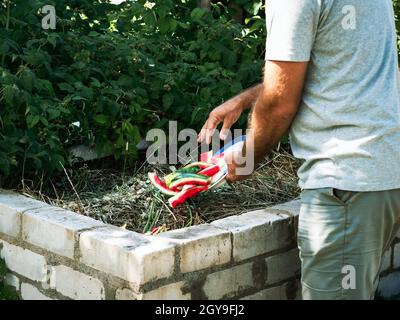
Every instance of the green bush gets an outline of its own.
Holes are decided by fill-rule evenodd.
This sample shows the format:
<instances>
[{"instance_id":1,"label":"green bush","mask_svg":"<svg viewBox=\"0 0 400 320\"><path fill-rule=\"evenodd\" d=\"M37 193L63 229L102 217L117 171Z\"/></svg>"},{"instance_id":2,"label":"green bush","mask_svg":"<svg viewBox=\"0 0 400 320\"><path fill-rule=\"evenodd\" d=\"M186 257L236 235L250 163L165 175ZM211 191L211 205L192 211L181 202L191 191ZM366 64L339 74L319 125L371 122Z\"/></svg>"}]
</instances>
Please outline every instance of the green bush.
<instances>
[{"instance_id":1,"label":"green bush","mask_svg":"<svg viewBox=\"0 0 400 320\"><path fill-rule=\"evenodd\" d=\"M169 120L176 120L181 127L200 128L210 110L231 96L260 81L265 47L265 24L261 0L242 0L213 2L211 12L197 8L197 0L159 0L152 2L145 0L127 1L117 6L103 0L0 0L0 179L0 185L6 177L10 180L51 174L69 165L67 157L69 147L79 144L94 145L99 153L112 153L116 159L135 160L137 155L136 144L153 127L165 128ZM57 30L44 30L40 24L44 15L38 10L48 4L54 5L57 13ZM235 10L226 4L235 3L245 9L242 24L234 20ZM396 0L394 4L396 15L400 12L400 2ZM244 127L244 116L238 125Z\"/></svg>"},{"instance_id":2,"label":"green bush","mask_svg":"<svg viewBox=\"0 0 400 320\"><path fill-rule=\"evenodd\" d=\"M153 7L145 0L129 1L117 6L98 0L51 1L29 0L1 0L0 22L0 176L12 178L28 177L39 174L51 174L67 165L67 148L82 143L95 146L99 153L112 152L117 160L122 157L133 161L136 156L136 144L151 127L165 127L169 120L177 120L181 126L199 128L210 110L227 98L260 80L265 38L264 20L259 15L260 1L235 1L248 9L245 26L232 20L234 11L219 3L214 5L211 12L196 8L197 1L158 0ZM48 4L54 5L57 13L57 30L43 30L40 23L43 16L39 9Z\"/></svg>"}]
</instances>

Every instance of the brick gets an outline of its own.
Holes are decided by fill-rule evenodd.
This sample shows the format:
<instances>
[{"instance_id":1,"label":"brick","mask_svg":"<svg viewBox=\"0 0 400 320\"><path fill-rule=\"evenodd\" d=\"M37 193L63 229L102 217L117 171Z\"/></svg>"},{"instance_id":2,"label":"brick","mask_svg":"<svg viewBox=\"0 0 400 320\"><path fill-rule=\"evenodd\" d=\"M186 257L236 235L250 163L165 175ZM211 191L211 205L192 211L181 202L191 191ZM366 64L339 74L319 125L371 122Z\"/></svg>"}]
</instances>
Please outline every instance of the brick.
<instances>
[{"instance_id":1,"label":"brick","mask_svg":"<svg viewBox=\"0 0 400 320\"><path fill-rule=\"evenodd\" d=\"M378 295L384 298L392 298L400 294L400 272L396 272L388 275L384 277L381 277L378 288L377 293L378 291Z\"/></svg>"},{"instance_id":2,"label":"brick","mask_svg":"<svg viewBox=\"0 0 400 320\"><path fill-rule=\"evenodd\" d=\"M299 253L298 249L292 249L292 250L266 258L267 271L268 273L267 280L267 284L273 284L286 279L290 278L294 276L300 271L301 265L299 257Z\"/></svg>"},{"instance_id":3,"label":"brick","mask_svg":"<svg viewBox=\"0 0 400 320\"><path fill-rule=\"evenodd\" d=\"M141 294L138 294L129 289L125 288L118 288L116 291L115 299L118 300L140 300L141 298Z\"/></svg>"},{"instance_id":4,"label":"brick","mask_svg":"<svg viewBox=\"0 0 400 320\"><path fill-rule=\"evenodd\" d=\"M242 300L287 300L286 288L286 284L262 290L252 295L247 296L241 299Z\"/></svg>"},{"instance_id":5,"label":"brick","mask_svg":"<svg viewBox=\"0 0 400 320\"><path fill-rule=\"evenodd\" d=\"M211 274L207 276L205 283L203 287L203 290L208 299L212 300L216 300L224 298L232 298L238 295L242 291L254 287L255 285L252 272L253 263L247 263L238 266Z\"/></svg>"},{"instance_id":6,"label":"brick","mask_svg":"<svg viewBox=\"0 0 400 320\"><path fill-rule=\"evenodd\" d=\"M271 213L266 210L260 210L218 220L210 224L231 232L233 236L233 259L237 262L267 253L288 246L294 242L294 235L292 235L292 229L289 223L289 219Z\"/></svg>"},{"instance_id":7,"label":"brick","mask_svg":"<svg viewBox=\"0 0 400 320\"><path fill-rule=\"evenodd\" d=\"M102 282L97 279L62 265L52 267L51 271L50 284L50 288L54 289L61 294L74 300L105 300L105 291Z\"/></svg>"},{"instance_id":8,"label":"brick","mask_svg":"<svg viewBox=\"0 0 400 320\"><path fill-rule=\"evenodd\" d=\"M131 290L126 288L121 289L121 288L117 290L116 295L116 300L190 300L192 294L188 293L183 294L182 288L186 282L181 281L181 282L169 284L145 293L138 294Z\"/></svg>"},{"instance_id":9,"label":"brick","mask_svg":"<svg viewBox=\"0 0 400 320\"><path fill-rule=\"evenodd\" d=\"M89 218L73 212L54 207L49 207L38 209L26 211L23 216L23 226L22 235L24 240L30 243L57 254L70 258L74 258L74 252L76 236L80 231L91 228L105 226L102 222Z\"/></svg>"},{"instance_id":10,"label":"brick","mask_svg":"<svg viewBox=\"0 0 400 320\"><path fill-rule=\"evenodd\" d=\"M5 261L6 265L8 269L17 273L25 277L35 281L46 281L47 277L47 265L45 257L26 249L16 246L12 245L0 240L0 244L4 245L1 251L1 256Z\"/></svg>"},{"instance_id":11,"label":"brick","mask_svg":"<svg viewBox=\"0 0 400 320\"><path fill-rule=\"evenodd\" d=\"M143 300L190 300L191 296L191 295L192 294L188 293L183 294L182 289L182 288L185 284L186 283L182 281L182 282L175 283L161 287L143 294Z\"/></svg>"},{"instance_id":12,"label":"brick","mask_svg":"<svg viewBox=\"0 0 400 320\"><path fill-rule=\"evenodd\" d=\"M21 296L23 300L54 300L40 292L38 289L30 284L26 283L22 283L21 286Z\"/></svg>"},{"instance_id":13,"label":"brick","mask_svg":"<svg viewBox=\"0 0 400 320\"><path fill-rule=\"evenodd\" d=\"M0 232L16 238L19 234L21 229L21 214L25 211L31 209L43 207L47 206L45 203L23 196L17 193L3 190L0 190Z\"/></svg>"},{"instance_id":14,"label":"brick","mask_svg":"<svg viewBox=\"0 0 400 320\"><path fill-rule=\"evenodd\" d=\"M165 238L180 245L180 266L181 272L185 273L199 270L228 263L231 259L231 246L230 233L209 225L200 225L187 228L166 232L159 235L160 238Z\"/></svg>"},{"instance_id":15,"label":"brick","mask_svg":"<svg viewBox=\"0 0 400 320\"><path fill-rule=\"evenodd\" d=\"M20 281L18 277L11 273L7 273L5 276L5 282L7 285L12 287L16 289L15 290L19 291L20 289Z\"/></svg>"},{"instance_id":16,"label":"brick","mask_svg":"<svg viewBox=\"0 0 400 320\"><path fill-rule=\"evenodd\" d=\"M167 241L155 237L147 236L133 232L114 227L109 227L96 230L83 232L80 237L80 244L81 262L98 270L110 273L114 275L130 282L138 286L151 281L171 276L174 272L175 252L175 246Z\"/></svg>"},{"instance_id":17,"label":"brick","mask_svg":"<svg viewBox=\"0 0 400 320\"><path fill-rule=\"evenodd\" d=\"M388 250L387 250L383 256L381 268L381 271L385 271L391 268L391 248Z\"/></svg>"},{"instance_id":18,"label":"brick","mask_svg":"<svg viewBox=\"0 0 400 320\"><path fill-rule=\"evenodd\" d=\"M271 209L274 209L280 211L284 211L281 213L285 214L289 213L290 216L298 216L300 212L301 202L301 200L297 199L292 201L291 201L283 203L283 204L276 205L271 207Z\"/></svg>"},{"instance_id":19,"label":"brick","mask_svg":"<svg viewBox=\"0 0 400 320\"><path fill-rule=\"evenodd\" d=\"M395 269L400 268L400 243L397 243L394 248L393 250L394 254L393 266Z\"/></svg>"}]
</instances>

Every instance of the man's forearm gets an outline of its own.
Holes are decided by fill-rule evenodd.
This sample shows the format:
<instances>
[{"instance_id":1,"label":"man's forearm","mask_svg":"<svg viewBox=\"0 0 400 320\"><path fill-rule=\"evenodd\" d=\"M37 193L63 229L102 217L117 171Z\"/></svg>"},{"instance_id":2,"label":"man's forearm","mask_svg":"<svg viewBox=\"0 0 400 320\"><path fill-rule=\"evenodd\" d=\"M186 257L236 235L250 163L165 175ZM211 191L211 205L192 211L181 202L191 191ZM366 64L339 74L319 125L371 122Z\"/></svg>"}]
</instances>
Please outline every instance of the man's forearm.
<instances>
[{"instance_id":1,"label":"man's forearm","mask_svg":"<svg viewBox=\"0 0 400 320\"><path fill-rule=\"evenodd\" d=\"M253 141L246 144L246 154L248 151L253 152L255 164L261 162L267 154L271 152L274 146L278 144L281 139L290 127L296 115L297 110L297 106L290 105L271 100L266 92L260 94L259 98L256 102L252 112L249 126L253 134Z\"/></svg>"},{"instance_id":2,"label":"man's forearm","mask_svg":"<svg viewBox=\"0 0 400 320\"><path fill-rule=\"evenodd\" d=\"M254 106L261 92L263 86L262 84L258 84L246 90L233 98L231 99L237 100L238 103L242 109L243 110L251 108Z\"/></svg>"}]
</instances>

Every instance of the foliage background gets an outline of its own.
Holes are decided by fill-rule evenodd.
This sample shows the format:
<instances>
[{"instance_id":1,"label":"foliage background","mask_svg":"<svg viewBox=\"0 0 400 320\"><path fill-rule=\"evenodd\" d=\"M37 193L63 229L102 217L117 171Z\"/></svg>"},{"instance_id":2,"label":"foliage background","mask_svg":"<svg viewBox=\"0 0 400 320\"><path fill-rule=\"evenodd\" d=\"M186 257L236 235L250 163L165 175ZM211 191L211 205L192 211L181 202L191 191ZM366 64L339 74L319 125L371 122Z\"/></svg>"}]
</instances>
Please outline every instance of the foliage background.
<instances>
[{"instance_id":1,"label":"foliage background","mask_svg":"<svg viewBox=\"0 0 400 320\"><path fill-rule=\"evenodd\" d=\"M131 0L118 5L110 4L108 0L0 0L0 186L11 180L51 174L68 166L67 148L80 144L94 145L99 153L111 153L118 159L133 161L137 158L136 143L153 127L165 128L169 120L177 120L180 126L199 129L211 109L242 90L260 81L264 54L265 28L263 0L214 1L210 12L198 8L196 0ZM41 25L42 15L39 8L49 4L55 5L57 15L57 30L42 30ZM236 13L232 3L245 9L242 21L233 20ZM394 0L396 15L400 13L400 1ZM245 126L244 117L238 125Z\"/></svg>"},{"instance_id":2,"label":"foliage background","mask_svg":"<svg viewBox=\"0 0 400 320\"><path fill-rule=\"evenodd\" d=\"M234 0L245 8L247 18L243 24L232 20L235 11L220 3L213 4L211 12L197 8L197 1L183 0L158 0L152 3L143 0L131 1L116 5L100 0L2 0L0 10L0 175L4 178L19 178L52 173L67 165L67 151L70 146L81 144L94 145L99 153L112 152L116 158L136 159L136 144L151 127L166 127L168 120L177 120L181 126L199 128L210 110L227 98L258 81L261 75L261 68L265 33L260 1ZM41 6L54 4L57 14L57 30L43 30L40 23L44 15L39 11Z\"/></svg>"}]
</instances>

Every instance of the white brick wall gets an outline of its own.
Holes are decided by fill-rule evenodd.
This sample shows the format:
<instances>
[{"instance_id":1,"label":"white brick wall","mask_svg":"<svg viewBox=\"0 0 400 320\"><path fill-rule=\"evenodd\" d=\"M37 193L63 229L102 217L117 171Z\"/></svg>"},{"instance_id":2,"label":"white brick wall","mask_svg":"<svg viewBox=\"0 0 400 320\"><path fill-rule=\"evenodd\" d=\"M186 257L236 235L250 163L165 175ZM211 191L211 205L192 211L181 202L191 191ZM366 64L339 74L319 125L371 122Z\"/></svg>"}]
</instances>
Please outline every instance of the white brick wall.
<instances>
[{"instance_id":1,"label":"white brick wall","mask_svg":"<svg viewBox=\"0 0 400 320\"><path fill-rule=\"evenodd\" d=\"M273 284L278 282L292 277L300 270L301 266L298 249L292 249L290 251L276 255L266 258L267 272L268 273L267 278L267 284Z\"/></svg>"},{"instance_id":2,"label":"white brick wall","mask_svg":"<svg viewBox=\"0 0 400 320\"><path fill-rule=\"evenodd\" d=\"M140 300L141 296L141 294L138 294L129 289L125 288L118 288L116 292L115 299L118 300Z\"/></svg>"},{"instance_id":3,"label":"white brick wall","mask_svg":"<svg viewBox=\"0 0 400 320\"><path fill-rule=\"evenodd\" d=\"M292 281L284 283L299 271L300 265L297 249L263 258L276 250L282 250L294 244L293 226L286 217L298 215L300 202L296 201L267 209L231 217L214 222L210 225L203 225L167 232L155 237L147 236L103 224L95 220L12 193L0 191L0 254L10 271L5 278L6 282L20 290L23 299L49 299L54 296L75 299L106 299L105 292L116 292L115 299L173 300L191 299L193 294L182 289L202 290L208 299L233 298L266 286L274 286L242 299L285 299L289 296L299 298L301 290L293 292L296 288ZM381 293L388 297L400 293L400 271L383 277L380 286ZM254 268L255 256L264 260L267 268L265 283L257 283L262 277L258 263ZM204 270L207 275L202 289L192 285L198 280L197 270ZM394 268L400 268L400 243L394 247ZM390 267L390 255L386 252L383 262L383 269ZM159 278L177 282L159 287ZM232 267L231 262L243 263ZM103 283L99 280L106 277L107 281ZM48 266L56 261L58 265ZM150 287L155 289L142 292ZM79 246L75 242L79 237ZM218 270L209 269L218 266ZM196 274L181 275L192 272ZM90 270L90 275L84 273Z\"/></svg>"},{"instance_id":4,"label":"white brick wall","mask_svg":"<svg viewBox=\"0 0 400 320\"><path fill-rule=\"evenodd\" d=\"M1 252L1 256L5 261L8 269L17 273L23 276L32 280L41 282L46 281L47 277L47 265L45 257L31 251L8 243L4 241L0 240L0 242L3 246Z\"/></svg>"},{"instance_id":5,"label":"white brick wall","mask_svg":"<svg viewBox=\"0 0 400 320\"><path fill-rule=\"evenodd\" d=\"M233 255L234 261L240 261L273 251L286 246L291 243L290 233L287 221L282 217L269 213L268 210L260 210L258 211L250 212L238 216L234 216L219 220L218 220L210 224L223 229L232 232L233 236Z\"/></svg>"},{"instance_id":6,"label":"white brick wall","mask_svg":"<svg viewBox=\"0 0 400 320\"><path fill-rule=\"evenodd\" d=\"M179 282L170 284L145 293L138 294L129 289L125 288L121 288L116 291L116 300L189 300L192 294L188 293L183 294L182 289L185 283L182 281Z\"/></svg>"},{"instance_id":7,"label":"white brick wall","mask_svg":"<svg viewBox=\"0 0 400 320\"><path fill-rule=\"evenodd\" d=\"M262 290L252 295L247 296L241 299L242 300L287 300L286 288L286 284L281 284L283 285Z\"/></svg>"},{"instance_id":8,"label":"white brick wall","mask_svg":"<svg viewBox=\"0 0 400 320\"><path fill-rule=\"evenodd\" d=\"M200 225L183 229L175 230L160 234L159 238L164 238L177 243L180 245L180 268L183 273L190 272L228 263L231 259L231 242L229 232L207 225Z\"/></svg>"},{"instance_id":9,"label":"white brick wall","mask_svg":"<svg viewBox=\"0 0 400 320\"><path fill-rule=\"evenodd\" d=\"M148 292L143 294L143 300L188 300L191 298L191 294L187 293L183 294L182 289L184 285L184 282L178 282L176 283L170 284Z\"/></svg>"},{"instance_id":10,"label":"white brick wall","mask_svg":"<svg viewBox=\"0 0 400 320\"><path fill-rule=\"evenodd\" d=\"M62 209L54 207L48 207L44 209L28 210L23 216L23 226L22 235L24 240L47 250L72 259L74 257L75 237L78 232L85 229L96 227L105 226L102 222Z\"/></svg>"},{"instance_id":11,"label":"white brick wall","mask_svg":"<svg viewBox=\"0 0 400 320\"><path fill-rule=\"evenodd\" d=\"M301 200L294 200L289 202L288 202L271 207L271 209L273 209L283 211L282 214L285 214L285 211L290 213L293 216L298 216L300 212L301 202Z\"/></svg>"},{"instance_id":12,"label":"white brick wall","mask_svg":"<svg viewBox=\"0 0 400 320\"><path fill-rule=\"evenodd\" d=\"M162 239L151 237L117 228L111 227L91 231L83 232L80 237L80 242L81 262L96 269L109 273L138 285L151 281L171 276L174 270L175 254L175 246Z\"/></svg>"},{"instance_id":13,"label":"white brick wall","mask_svg":"<svg viewBox=\"0 0 400 320\"><path fill-rule=\"evenodd\" d=\"M0 233L3 233L13 237L17 237L20 231L21 225L21 213L29 209L30 209L48 206L42 202L31 199L27 197L22 196L16 193L3 190L0 190Z\"/></svg>"},{"instance_id":14,"label":"white brick wall","mask_svg":"<svg viewBox=\"0 0 400 320\"><path fill-rule=\"evenodd\" d=\"M211 274L207 276L203 289L208 299L213 300L220 299L226 297L228 298L234 296L238 292L242 290L251 288L255 285L252 272L253 263L247 263L238 266Z\"/></svg>"},{"instance_id":15,"label":"white brick wall","mask_svg":"<svg viewBox=\"0 0 400 320\"><path fill-rule=\"evenodd\" d=\"M62 265L51 267L50 287L65 296L75 300L105 300L105 291L102 282L95 278L89 276L80 272L76 271L71 268Z\"/></svg>"},{"instance_id":16,"label":"white brick wall","mask_svg":"<svg viewBox=\"0 0 400 320\"><path fill-rule=\"evenodd\" d=\"M41 293L37 288L30 284L26 283L22 283L21 286L21 296L23 300L54 300L50 298Z\"/></svg>"}]
</instances>

